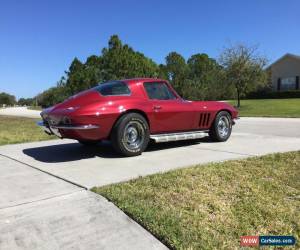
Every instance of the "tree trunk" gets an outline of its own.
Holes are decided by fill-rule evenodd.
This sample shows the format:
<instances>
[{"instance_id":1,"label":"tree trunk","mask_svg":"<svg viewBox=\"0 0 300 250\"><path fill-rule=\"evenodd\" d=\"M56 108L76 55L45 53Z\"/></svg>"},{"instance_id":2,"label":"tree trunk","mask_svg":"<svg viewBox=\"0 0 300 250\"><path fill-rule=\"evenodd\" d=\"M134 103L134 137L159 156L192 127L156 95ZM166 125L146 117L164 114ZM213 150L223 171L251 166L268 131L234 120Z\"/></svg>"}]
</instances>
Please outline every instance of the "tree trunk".
<instances>
[{"instance_id":1,"label":"tree trunk","mask_svg":"<svg viewBox=\"0 0 300 250\"><path fill-rule=\"evenodd\" d=\"M237 107L240 108L240 92L237 88Z\"/></svg>"}]
</instances>

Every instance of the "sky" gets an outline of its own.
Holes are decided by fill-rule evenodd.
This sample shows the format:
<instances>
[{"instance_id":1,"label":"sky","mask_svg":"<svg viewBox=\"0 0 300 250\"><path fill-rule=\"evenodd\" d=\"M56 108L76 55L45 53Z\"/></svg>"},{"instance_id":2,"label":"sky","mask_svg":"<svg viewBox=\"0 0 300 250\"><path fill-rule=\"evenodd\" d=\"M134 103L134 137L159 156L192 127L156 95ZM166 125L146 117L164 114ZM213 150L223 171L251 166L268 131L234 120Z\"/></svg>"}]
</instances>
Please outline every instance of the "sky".
<instances>
[{"instance_id":1,"label":"sky","mask_svg":"<svg viewBox=\"0 0 300 250\"><path fill-rule=\"evenodd\" d=\"M163 63L167 54L172 51L180 53L187 59L194 53L207 53L210 57L217 58L224 47L237 43L244 43L248 45L258 45L260 53L266 56L272 62L286 53L300 54L300 0L209 0L205 1L197 0L154 0L150 1L136 0L111 1L83 0L0 0L0 92L7 92L18 97L32 97L52 86L64 75L74 57L77 57L84 62L89 55L100 55L103 47L107 46L108 39L112 34L117 34L123 42L146 55L158 63Z\"/></svg>"}]
</instances>

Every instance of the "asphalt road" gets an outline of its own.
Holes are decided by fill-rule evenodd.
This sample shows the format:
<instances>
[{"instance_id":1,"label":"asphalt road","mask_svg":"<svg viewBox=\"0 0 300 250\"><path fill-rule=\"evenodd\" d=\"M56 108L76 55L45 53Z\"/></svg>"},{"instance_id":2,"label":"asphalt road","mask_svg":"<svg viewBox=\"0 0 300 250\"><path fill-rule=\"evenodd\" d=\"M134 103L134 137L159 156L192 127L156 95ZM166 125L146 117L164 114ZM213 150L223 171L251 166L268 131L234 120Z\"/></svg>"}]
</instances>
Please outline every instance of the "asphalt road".
<instances>
[{"instance_id":1,"label":"asphalt road","mask_svg":"<svg viewBox=\"0 0 300 250\"><path fill-rule=\"evenodd\" d=\"M84 189L119 182L146 175L201 163L214 162L262 155L268 153L300 150L300 119L262 118L241 118L233 130L231 138L226 143L212 143L206 138L196 141L189 141L152 145L141 156L128 158L120 157L112 151L111 147L107 142L92 148L82 146L74 141L70 140L57 140L4 146L0 146L0 249L121 249L165 249L164 245L104 198Z\"/></svg>"}]
</instances>

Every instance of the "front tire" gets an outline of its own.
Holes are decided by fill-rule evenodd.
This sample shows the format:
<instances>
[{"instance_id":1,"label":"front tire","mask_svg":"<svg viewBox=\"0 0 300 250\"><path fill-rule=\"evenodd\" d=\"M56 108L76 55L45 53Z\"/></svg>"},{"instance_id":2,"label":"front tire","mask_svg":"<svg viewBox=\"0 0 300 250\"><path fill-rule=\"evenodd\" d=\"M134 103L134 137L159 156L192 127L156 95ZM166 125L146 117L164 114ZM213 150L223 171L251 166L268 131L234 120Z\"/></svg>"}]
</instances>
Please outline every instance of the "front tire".
<instances>
[{"instance_id":1,"label":"front tire","mask_svg":"<svg viewBox=\"0 0 300 250\"><path fill-rule=\"evenodd\" d=\"M222 142L227 141L231 134L232 130L232 119L230 114L226 111L222 111L217 114L213 123L210 129L209 134L210 138L214 141L218 142Z\"/></svg>"},{"instance_id":2,"label":"front tire","mask_svg":"<svg viewBox=\"0 0 300 250\"><path fill-rule=\"evenodd\" d=\"M149 126L145 118L141 115L137 113L128 113L121 117L117 122L113 128L111 135L111 140L113 148L119 153L125 156L136 156L141 154L146 148L149 142L150 137Z\"/></svg>"}]
</instances>

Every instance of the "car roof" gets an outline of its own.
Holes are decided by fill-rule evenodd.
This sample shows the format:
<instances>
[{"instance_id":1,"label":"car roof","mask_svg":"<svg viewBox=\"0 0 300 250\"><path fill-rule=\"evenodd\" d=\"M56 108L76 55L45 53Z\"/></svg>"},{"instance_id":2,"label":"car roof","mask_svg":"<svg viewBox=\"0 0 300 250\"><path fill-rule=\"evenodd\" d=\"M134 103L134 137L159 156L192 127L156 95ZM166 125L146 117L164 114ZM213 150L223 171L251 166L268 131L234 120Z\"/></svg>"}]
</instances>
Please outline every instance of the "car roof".
<instances>
[{"instance_id":1,"label":"car roof","mask_svg":"<svg viewBox=\"0 0 300 250\"><path fill-rule=\"evenodd\" d=\"M125 82L129 84L131 84L139 82L159 82L157 81L161 82L160 81L166 82L166 80L155 78L133 78L129 79L125 79L119 80Z\"/></svg>"}]
</instances>

